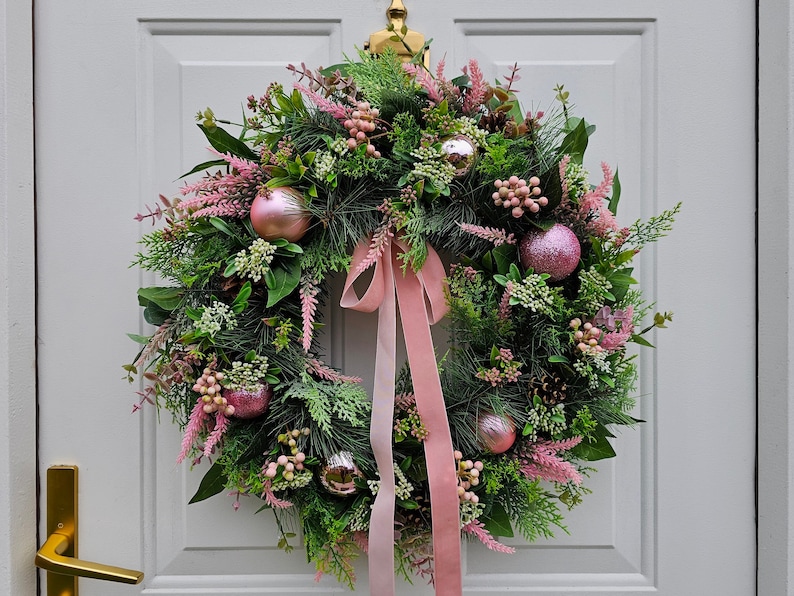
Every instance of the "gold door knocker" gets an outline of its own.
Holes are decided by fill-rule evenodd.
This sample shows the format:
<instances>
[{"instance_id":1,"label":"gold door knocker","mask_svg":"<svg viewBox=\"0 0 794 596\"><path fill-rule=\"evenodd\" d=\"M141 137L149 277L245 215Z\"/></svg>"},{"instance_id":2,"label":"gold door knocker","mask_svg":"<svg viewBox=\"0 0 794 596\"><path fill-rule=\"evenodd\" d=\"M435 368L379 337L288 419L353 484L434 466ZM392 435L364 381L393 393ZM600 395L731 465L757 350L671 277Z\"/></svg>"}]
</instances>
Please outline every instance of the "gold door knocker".
<instances>
[{"instance_id":1,"label":"gold door knocker","mask_svg":"<svg viewBox=\"0 0 794 596\"><path fill-rule=\"evenodd\" d=\"M392 47L405 63L411 61L417 53L421 52L424 64L429 68L429 50L426 46L425 36L417 31L410 30L405 23L408 11L401 0L392 0L391 4L387 10L387 15L389 23L385 29L371 34L368 42L364 43L364 49L374 54L381 54L385 48Z\"/></svg>"}]
</instances>

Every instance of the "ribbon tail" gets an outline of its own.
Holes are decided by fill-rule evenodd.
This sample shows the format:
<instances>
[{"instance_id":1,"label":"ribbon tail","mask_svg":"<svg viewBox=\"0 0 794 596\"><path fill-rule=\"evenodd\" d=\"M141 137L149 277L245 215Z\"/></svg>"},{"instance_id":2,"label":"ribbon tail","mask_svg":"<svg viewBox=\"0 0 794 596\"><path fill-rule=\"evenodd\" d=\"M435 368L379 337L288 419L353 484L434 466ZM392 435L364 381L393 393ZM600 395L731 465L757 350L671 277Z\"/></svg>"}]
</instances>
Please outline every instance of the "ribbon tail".
<instances>
[{"instance_id":1,"label":"ribbon tail","mask_svg":"<svg viewBox=\"0 0 794 596\"><path fill-rule=\"evenodd\" d=\"M380 477L380 486L371 512L369 538L369 572L370 594L374 596L391 596L395 595L394 547L395 482L392 447L396 359L396 306L394 280L390 266L384 275L385 293L379 312L374 387L370 431L370 440Z\"/></svg>"},{"instance_id":2,"label":"ribbon tail","mask_svg":"<svg viewBox=\"0 0 794 596\"><path fill-rule=\"evenodd\" d=\"M428 476L430 488L436 596L459 596L462 592L459 505L454 455L447 414L430 331L423 281L416 275L397 276L395 281L407 352L418 410L422 420L429 432L424 442Z\"/></svg>"}]
</instances>

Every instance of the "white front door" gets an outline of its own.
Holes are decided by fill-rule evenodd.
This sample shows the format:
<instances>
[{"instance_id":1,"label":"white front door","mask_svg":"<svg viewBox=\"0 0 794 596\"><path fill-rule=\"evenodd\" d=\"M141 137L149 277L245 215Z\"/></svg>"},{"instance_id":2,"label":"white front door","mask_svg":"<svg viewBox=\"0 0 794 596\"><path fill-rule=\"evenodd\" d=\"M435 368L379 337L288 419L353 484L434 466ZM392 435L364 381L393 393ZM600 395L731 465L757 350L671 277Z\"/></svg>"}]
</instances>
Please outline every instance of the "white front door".
<instances>
[{"instance_id":1,"label":"white front door","mask_svg":"<svg viewBox=\"0 0 794 596\"><path fill-rule=\"evenodd\" d=\"M408 3L408 25L433 38L433 62L445 54L449 71L476 57L490 79L500 75L516 60L521 67L520 96L527 107L544 108L552 102L554 84L564 83L580 113L599 126L588 153L595 171L598 159L619 165L623 189L621 220L648 217L683 200L684 210L671 237L642 257L641 276L648 298L677 313L671 328L657 337L658 351L643 355L640 417L648 421L637 431L624 431L617 441L618 460L605 462L589 483L595 492L567 518L571 535L531 545L518 544L516 555L497 555L470 544L464 553L466 593L582 594L745 595L755 593L754 459L755 391L753 200L755 189L755 16L753 3L700 1L534 4L513 0L495 3L414 1ZM131 218L159 194L174 194L176 177L207 158L192 114L210 105L219 117L238 117L243 99L275 79L290 83L285 64L332 65L384 25L387 0L338 2L265 2L42 0L35 7L40 470L59 463L80 466L80 553L83 558L145 570L146 578L139 588L82 580L80 594L323 594L341 591L333 581L313 582L314 572L299 552L287 554L277 548L278 535L267 514L253 515L259 504L247 498L237 513L223 496L186 506L203 472L174 464L181 436L165 414L159 426L153 408L130 415L135 396L121 376L135 349L124 333L143 331L136 296L141 274L128 267L142 229ZM369 322L335 313L329 348L334 364L366 373L371 346L356 339ZM402 594L432 594L432 589L402 585ZM360 590L366 591L366 567L360 566Z\"/></svg>"}]
</instances>

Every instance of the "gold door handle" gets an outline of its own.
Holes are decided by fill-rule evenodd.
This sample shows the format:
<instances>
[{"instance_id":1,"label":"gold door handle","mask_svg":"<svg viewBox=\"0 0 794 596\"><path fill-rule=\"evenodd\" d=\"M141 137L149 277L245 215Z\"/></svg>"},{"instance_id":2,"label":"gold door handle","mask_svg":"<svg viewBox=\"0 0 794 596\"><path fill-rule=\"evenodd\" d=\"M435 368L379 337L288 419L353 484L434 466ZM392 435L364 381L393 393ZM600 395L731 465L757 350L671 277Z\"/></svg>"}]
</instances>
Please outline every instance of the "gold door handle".
<instances>
[{"instance_id":1,"label":"gold door handle","mask_svg":"<svg viewBox=\"0 0 794 596\"><path fill-rule=\"evenodd\" d=\"M56 532L51 534L36 554L35 561L36 566L53 573L71 576L76 576L132 584L139 584L145 575L138 571L86 561L72 557L62 556L70 547L69 536Z\"/></svg>"},{"instance_id":2,"label":"gold door handle","mask_svg":"<svg viewBox=\"0 0 794 596\"><path fill-rule=\"evenodd\" d=\"M132 584L138 584L143 580L144 574L138 571L86 561L77 558L77 540L78 536L77 511L78 496L77 491L77 466L52 466L47 471L47 539L37 553L35 559L35 565L47 571L47 596L78 596L78 577L83 577Z\"/></svg>"},{"instance_id":3,"label":"gold door handle","mask_svg":"<svg viewBox=\"0 0 794 596\"><path fill-rule=\"evenodd\" d=\"M426 67L429 67L429 50L425 48L425 36L419 32L408 29L405 23L408 11L401 0L392 0L391 4L387 10L387 15L389 22L387 28L371 34L368 42L364 42L364 49L373 54L382 54L386 47L392 47L403 62L410 62L416 53L423 51L422 59Z\"/></svg>"}]
</instances>

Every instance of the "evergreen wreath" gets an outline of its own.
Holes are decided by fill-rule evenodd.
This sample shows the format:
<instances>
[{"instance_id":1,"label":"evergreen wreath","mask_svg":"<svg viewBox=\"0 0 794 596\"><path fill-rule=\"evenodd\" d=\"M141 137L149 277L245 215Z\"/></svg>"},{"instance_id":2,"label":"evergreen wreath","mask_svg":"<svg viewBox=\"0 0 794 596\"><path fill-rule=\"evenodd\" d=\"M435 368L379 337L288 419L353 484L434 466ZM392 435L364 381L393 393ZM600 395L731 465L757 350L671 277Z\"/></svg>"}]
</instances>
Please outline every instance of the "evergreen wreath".
<instances>
[{"instance_id":1,"label":"evergreen wreath","mask_svg":"<svg viewBox=\"0 0 794 596\"><path fill-rule=\"evenodd\" d=\"M434 248L451 257L443 288L450 341L438 366L453 452L447 455L456 484L460 531L498 552L513 551L497 539L517 532L530 542L564 528L562 511L581 502L588 462L614 456L609 425L631 425L637 367L626 343L650 344L641 336L671 319L671 313L657 313L644 329L640 323L651 312L632 279L632 257L669 231L680 204L656 217L620 228L615 220L621 188L616 174L604 163L602 181L592 186L582 160L594 126L571 114L567 91L558 86L554 113L523 113L516 98L517 67L501 83L487 84L476 61L470 60L461 77L446 79L442 62L434 73L389 51L377 58L360 51L356 60L319 71L289 65L297 80L292 91L271 83L262 98L248 97L249 114L236 137L225 130L209 108L196 117L215 157L184 175L205 174L182 188L182 198L166 199L135 219L166 224L144 235L133 264L159 275L165 285L138 290L145 320L157 328L150 337L130 335L143 346L126 371L145 380L136 409L148 402L168 410L185 433L178 461L213 461L191 503L225 491L259 497L273 512L281 532L280 547L289 550L297 521L318 574L329 573L353 587L353 560L367 546L371 507L382 482L369 440L371 401L360 380L324 364L316 337L323 327L317 307L328 298L329 277L351 270L352 249L364 239L353 274L375 266L395 243L395 277L421 273ZM433 578L430 486L423 446L429 434L407 364L397 375L393 402L394 544L398 574Z\"/></svg>"}]
</instances>

